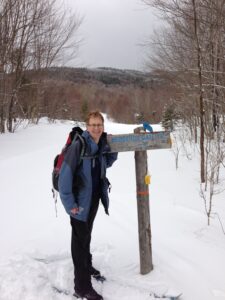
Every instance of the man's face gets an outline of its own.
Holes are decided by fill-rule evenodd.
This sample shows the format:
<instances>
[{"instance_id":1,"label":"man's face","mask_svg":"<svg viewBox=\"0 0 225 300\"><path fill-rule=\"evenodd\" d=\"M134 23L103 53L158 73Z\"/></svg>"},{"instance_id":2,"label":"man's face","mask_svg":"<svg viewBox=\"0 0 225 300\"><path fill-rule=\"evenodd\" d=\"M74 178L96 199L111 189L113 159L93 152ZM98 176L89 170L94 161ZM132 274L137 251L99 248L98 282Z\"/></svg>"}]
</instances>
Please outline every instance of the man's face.
<instances>
[{"instance_id":1,"label":"man's face","mask_svg":"<svg viewBox=\"0 0 225 300\"><path fill-rule=\"evenodd\" d=\"M87 125L87 130L97 144L104 130L104 125L101 119L102 118L96 118L92 117L89 119L89 123Z\"/></svg>"}]
</instances>

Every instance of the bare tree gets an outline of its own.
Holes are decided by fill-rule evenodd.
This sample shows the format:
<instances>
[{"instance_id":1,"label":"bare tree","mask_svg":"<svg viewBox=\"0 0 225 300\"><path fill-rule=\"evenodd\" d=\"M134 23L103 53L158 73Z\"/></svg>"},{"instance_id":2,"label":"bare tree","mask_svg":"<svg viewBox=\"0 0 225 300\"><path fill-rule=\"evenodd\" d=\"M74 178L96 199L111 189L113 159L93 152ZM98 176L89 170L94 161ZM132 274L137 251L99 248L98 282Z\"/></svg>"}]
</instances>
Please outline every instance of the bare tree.
<instances>
[{"instance_id":1,"label":"bare tree","mask_svg":"<svg viewBox=\"0 0 225 300\"><path fill-rule=\"evenodd\" d=\"M205 182L205 157L204 144L205 135L216 130L221 122L221 118L224 114L224 94L225 90L224 77L224 38L225 26L224 22L225 12L225 0L214 1L210 0L189 0L185 1L173 0L165 1L143 0L147 5L151 5L159 9L162 13L168 24L166 28L152 40L151 45L155 47L156 51L151 60L150 66L156 68L162 67L173 73L176 77L177 83L180 87L180 95L177 99L177 103L182 108L184 120L189 121L190 129L194 127L195 137L197 132L196 126L200 126L200 150L201 154L200 169L201 182Z\"/></svg>"},{"instance_id":2,"label":"bare tree","mask_svg":"<svg viewBox=\"0 0 225 300\"><path fill-rule=\"evenodd\" d=\"M200 139L201 161L201 182L205 182L204 173L205 175L204 166L205 166L204 159L204 124L203 120L204 116L204 102L202 80L203 75L202 70L202 54L201 41L199 37L201 33L201 30L199 22L199 12L197 9L195 0L189 1L152 1L144 0L144 3L151 4L162 10L168 21L171 27L167 28L164 32L162 40L159 40L157 49L160 48L160 52L154 57L157 64L160 60L165 62L170 71L176 71L179 77L181 83L185 82L186 90L190 89L188 84L186 82L187 77L186 75L187 71L192 73L194 75L195 81L198 87L199 107L199 111L198 115L200 119ZM197 80L198 77L198 84Z\"/></svg>"},{"instance_id":3,"label":"bare tree","mask_svg":"<svg viewBox=\"0 0 225 300\"><path fill-rule=\"evenodd\" d=\"M213 211L213 206L214 196L224 191L223 185L224 181L224 178L220 178L219 175L219 171L221 164L224 165L225 155L225 149L224 144L221 144L221 142L215 139L214 140L210 139L207 141L206 150L206 154L207 152L206 159L207 164L206 173L206 182L204 187L203 184L200 184L200 195L204 201L204 206L207 217L207 221L209 226L210 224L210 219L212 215L216 211ZM205 188L207 183L209 185L209 189Z\"/></svg>"},{"instance_id":4,"label":"bare tree","mask_svg":"<svg viewBox=\"0 0 225 300\"><path fill-rule=\"evenodd\" d=\"M161 33L154 37L150 44L154 47L155 51L149 65L155 69L163 68L175 76L180 90L180 94L175 101L180 108L181 116L184 123L189 124L190 132L194 132L195 140L199 141L200 151L200 175L201 181L200 190L200 194L204 201L205 210L208 220L208 225L213 211L213 203L214 195L224 190L219 185L222 180L220 177L220 169L224 164L224 143L225 129L224 125L225 105L225 55L224 51L225 47L225 0L188 0L184 1L176 0L142 0L148 5L155 7L161 11L167 23L167 27ZM196 138L198 130L200 133L200 139Z\"/></svg>"},{"instance_id":5,"label":"bare tree","mask_svg":"<svg viewBox=\"0 0 225 300\"><path fill-rule=\"evenodd\" d=\"M2 88L0 105L1 113L1 132L4 132L5 120L7 120L8 129L11 133L13 130L13 120L16 116L18 108L22 108L18 104L19 99L18 94L22 86L29 83L24 82L27 70L35 69L36 70L47 67L58 62L63 50L72 48L75 55L79 44L79 39L74 36L82 21L74 14L68 15L63 7L58 5L58 1L54 0L0 0L0 44L1 48L0 57L0 72L2 74L1 87L9 87L6 92L6 88Z\"/></svg>"}]
</instances>

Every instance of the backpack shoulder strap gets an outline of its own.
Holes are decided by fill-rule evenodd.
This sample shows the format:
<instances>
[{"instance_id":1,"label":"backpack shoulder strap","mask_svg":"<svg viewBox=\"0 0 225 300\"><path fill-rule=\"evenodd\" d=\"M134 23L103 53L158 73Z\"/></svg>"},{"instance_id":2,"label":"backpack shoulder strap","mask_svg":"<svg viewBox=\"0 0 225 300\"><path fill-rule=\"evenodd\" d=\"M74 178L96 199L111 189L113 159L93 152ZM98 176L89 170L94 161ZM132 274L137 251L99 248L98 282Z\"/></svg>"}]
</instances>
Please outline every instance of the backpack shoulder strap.
<instances>
[{"instance_id":1,"label":"backpack shoulder strap","mask_svg":"<svg viewBox=\"0 0 225 300\"><path fill-rule=\"evenodd\" d=\"M84 138L78 133L77 133L75 137L75 140L79 140L80 142L81 149L80 151L80 155L79 164L80 164L82 160L85 155L86 149L86 143Z\"/></svg>"}]
</instances>

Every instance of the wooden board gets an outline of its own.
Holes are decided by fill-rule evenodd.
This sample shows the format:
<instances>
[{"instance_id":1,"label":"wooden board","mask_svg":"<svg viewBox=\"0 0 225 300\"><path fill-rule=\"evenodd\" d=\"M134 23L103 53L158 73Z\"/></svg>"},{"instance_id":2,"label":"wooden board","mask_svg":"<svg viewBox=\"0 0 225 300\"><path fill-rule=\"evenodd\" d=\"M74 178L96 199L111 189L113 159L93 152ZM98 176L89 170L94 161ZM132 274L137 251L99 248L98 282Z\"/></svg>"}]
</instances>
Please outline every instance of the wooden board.
<instances>
[{"instance_id":1,"label":"wooden board","mask_svg":"<svg viewBox=\"0 0 225 300\"><path fill-rule=\"evenodd\" d=\"M159 132L146 133L132 134L128 134L110 135L106 136L111 149L111 152L115 152L136 151L143 151L153 149L164 149L171 148L171 145L170 132L166 131L163 131Z\"/></svg>"}]
</instances>

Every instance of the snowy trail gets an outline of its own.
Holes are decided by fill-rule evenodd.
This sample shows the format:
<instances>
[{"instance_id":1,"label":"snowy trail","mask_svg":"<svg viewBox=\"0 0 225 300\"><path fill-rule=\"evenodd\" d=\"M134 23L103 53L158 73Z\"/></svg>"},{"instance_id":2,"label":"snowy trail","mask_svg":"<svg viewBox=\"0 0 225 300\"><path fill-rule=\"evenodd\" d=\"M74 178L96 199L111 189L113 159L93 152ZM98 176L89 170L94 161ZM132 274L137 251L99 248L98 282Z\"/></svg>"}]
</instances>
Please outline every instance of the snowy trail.
<instances>
[{"instance_id":1,"label":"snowy trail","mask_svg":"<svg viewBox=\"0 0 225 300\"><path fill-rule=\"evenodd\" d=\"M1 266L1 273L0 278L1 284L0 289L1 299L8 300L12 300L12 293L7 293L8 287L12 290L17 291L13 299L17 300L22 299L30 299L34 300L39 299L45 300L49 299L68 299L68 297L72 299L70 295L66 296L62 294L58 295L53 289L52 287L56 287L68 291L73 292L73 270L70 257L66 255L64 255L57 257L51 257L44 259L34 258L27 256L18 257L12 260L7 264ZM123 276L109 276L110 270L109 268L105 273L107 280L104 284L93 282L94 287L105 296L105 299L116 299L120 298L125 299L149 299L149 288L143 284L138 284L137 279L130 279L124 280ZM129 272L135 271L132 268Z\"/></svg>"},{"instance_id":2,"label":"snowy trail","mask_svg":"<svg viewBox=\"0 0 225 300\"><path fill-rule=\"evenodd\" d=\"M154 271L144 276L140 275L136 191L134 157L133 153L120 153L118 161L107 173L112 185L110 197L110 216L105 215L101 206L94 226L92 248L94 263L109 280L102 285L93 281L96 290L103 293L105 300L152 300L149 292L163 293L170 288L183 293L181 300L225 300L224 278L225 274L225 239L217 218L211 220L211 226L207 227L202 200L199 196L198 162L193 153L193 160L187 160L185 156L180 155L180 168L175 171L174 158L170 150L148 151L148 166L153 179L150 188L150 206ZM57 294L51 287L55 286L73 292L73 267L70 255L70 229L69 220L60 202L58 204L58 217L56 218L53 198L51 192L51 180L52 160L62 147L72 126L70 122L62 124L49 124L43 122L38 126L32 126L13 135L0 135L0 295L0 300L73 300L72 295ZM107 121L106 130L111 133L132 132L135 125L114 124ZM216 195L214 207L219 213L223 222L225 219L225 209L224 194Z\"/></svg>"}]
</instances>

